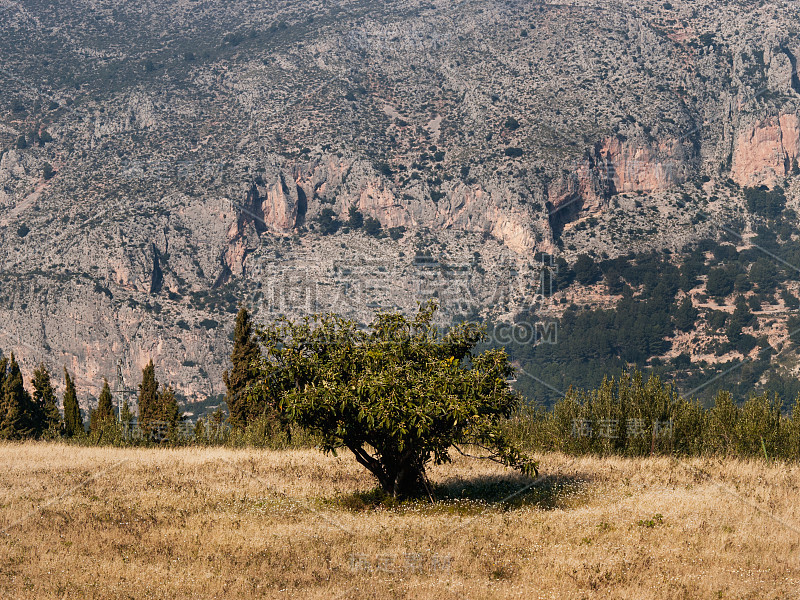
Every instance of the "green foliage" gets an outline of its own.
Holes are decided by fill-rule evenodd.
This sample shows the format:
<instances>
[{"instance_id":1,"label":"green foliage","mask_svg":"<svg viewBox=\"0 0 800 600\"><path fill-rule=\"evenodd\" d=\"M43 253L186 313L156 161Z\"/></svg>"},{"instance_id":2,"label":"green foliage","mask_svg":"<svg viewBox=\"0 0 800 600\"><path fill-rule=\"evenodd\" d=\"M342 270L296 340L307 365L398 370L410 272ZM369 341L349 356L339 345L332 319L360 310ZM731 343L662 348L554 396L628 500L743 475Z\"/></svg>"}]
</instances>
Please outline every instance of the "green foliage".
<instances>
[{"instance_id":1,"label":"green foliage","mask_svg":"<svg viewBox=\"0 0 800 600\"><path fill-rule=\"evenodd\" d=\"M99 399L97 408L90 413L90 433L99 439L110 430L115 430L117 425L116 419L114 413L113 400L108 381L104 378L104 384Z\"/></svg>"},{"instance_id":2,"label":"green foliage","mask_svg":"<svg viewBox=\"0 0 800 600\"><path fill-rule=\"evenodd\" d=\"M63 402L64 414L64 435L69 438L77 436L79 437L85 434L84 424L78 402L76 389L73 381L65 366L64 370L65 382L65 390Z\"/></svg>"},{"instance_id":3,"label":"green foliage","mask_svg":"<svg viewBox=\"0 0 800 600\"><path fill-rule=\"evenodd\" d=\"M39 433L49 439L52 439L60 436L63 430L63 423L51 381L51 376L46 366L42 362L34 371L33 378L31 382L34 388L33 397L34 402L37 406L37 410L40 416Z\"/></svg>"},{"instance_id":4,"label":"green foliage","mask_svg":"<svg viewBox=\"0 0 800 600\"><path fill-rule=\"evenodd\" d=\"M600 268L596 264L594 260L589 256L585 254L582 254L578 256L576 261L572 268L575 275L575 280L583 285L590 285L597 282L600 278L601 274Z\"/></svg>"},{"instance_id":5,"label":"green foliage","mask_svg":"<svg viewBox=\"0 0 800 600\"><path fill-rule=\"evenodd\" d=\"M346 226L354 230L359 229L363 226L364 222L363 214L357 209L356 205L352 205L349 209L348 214L348 219L346 222Z\"/></svg>"},{"instance_id":6,"label":"green foliage","mask_svg":"<svg viewBox=\"0 0 800 600\"><path fill-rule=\"evenodd\" d=\"M689 296L685 296L681 302L678 305L673 313L673 321L678 329L685 332L690 331L694 328L698 316L698 312Z\"/></svg>"},{"instance_id":7,"label":"green foliage","mask_svg":"<svg viewBox=\"0 0 800 600\"><path fill-rule=\"evenodd\" d=\"M318 218L319 229L322 235L331 235L337 232L341 226L341 222L337 218L337 214L332 208L327 207L322 209Z\"/></svg>"},{"instance_id":8,"label":"green foliage","mask_svg":"<svg viewBox=\"0 0 800 600\"><path fill-rule=\"evenodd\" d=\"M173 389L170 385L159 392L159 383L156 378L152 358L142 371L142 381L139 385L138 405L139 409L138 425L146 439L157 441L175 438L175 429L177 425L183 418Z\"/></svg>"},{"instance_id":9,"label":"green foliage","mask_svg":"<svg viewBox=\"0 0 800 600\"><path fill-rule=\"evenodd\" d=\"M733 292L736 275L735 270L729 267L717 267L709 271L708 278L706 284L706 290L709 295L721 298L727 296Z\"/></svg>"},{"instance_id":10,"label":"green foliage","mask_svg":"<svg viewBox=\"0 0 800 600\"><path fill-rule=\"evenodd\" d=\"M381 233L381 224L378 220L371 217L367 217L364 221L364 230L366 234L374 237L378 237Z\"/></svg>"},{"instance_id":11,"label":"green foliage","mask_svg":"<svg viewBox=\"0 0 800 600\"><path fill-rule=\"evenodd\" d=\"M665 454L694 456L703 455L721 455L741 457L761 457L800 460L800 395L795 403L791 416L782 414L778 396L767 393L751 396L740 408L728 391L719 391L710 410L703 409L699 402L681 397L672 385L663 383L656 375L644 380L639 371L630 374L625 372L618 378L605 378L599 387L587 391L570 388L565 396L549 411L528 407L524 408L506 424L508 435L523 447L539 450L555 450L575 454L618 454L630 456Z\"/></svg>"},{"instance_id":12,"label":"green foliage","mask_svg":"<svg viewBox=\"0 0 800 600\"><path fill-rule=\"evenodd\" d=\"M248 388L258 377L258 362L261 356L258 344L253 334L253 328L249 313L243 305L237 315L234 331L234 343L231 358L232 368L223 372L223 379L227 391L225 399L229 410L231 425L236 428L243 428L263 413L257 405L248 398L247 393Z\"/></svg>"},{"instance_id":13,"label":"green foliage","mask_svg":"<svg viewBox=\"0 0 800 600\"><path fill-rule=\"evenodd\" d=\"M157 409L155 415L161 423L165 423L168 427L170 432L174 432L178 423L183 420L183 414L178 404L176 396L172 387L168 386L159 393ZM174 438L174 435L169 436Z\"/></svg>"},{"instance_id":14,"label":"green foliage","mask_svg":"<svg viewBox=\"0 0 800 600\"><path fill-rule=\"evenodd\" d=\"M760 258L751 265L749 273L749 278L757 287L759 292L767 293L771 293L775 291L778 280L779 271L774 261L763 258Z\"/></svg>"},{"instance_id":15,"label":"green foliage","mask_svg":"<svg viewBox=\"0 0 800 600\"><path fill-rule=\"evenodd\" d=\"M784 209L786 202L785 194L782 188L776 187L771 191L764 186L744 188L744 193L748 208L752 213L772 219L777 218Z\"/></svg>"},{"instance_id":16,"label":"green foliage","mask_svg":"<svg viewBox=\"0 0 800 600\"><path fill-rule=\"evenodd\" d=\"M511 391L508 381L513 371L503 350L490 350L477 355L473 350L485 331L474 324L462 324L441 335L433 323L436 306L431 303L422 306L412 321L398 313L380 313L366 330L336 315L319 315L296 322L280 319L259 332L264 349L259 382L251 391L261 404L274 410L287 422L299 425L320 436L320 445L326 452L348 447L360 463L377 478L382 488L393 497L415 496L430 489L425 476L426 464L448 462L450 447L470 443L484 448L492 459L530 472L536 469L503 434L499 425L519 406L519 397Z\"/></svg>"},{"instance_id":17,"label":"green foliage","mask_svg":"<svg viewBox=\"0 0 800 600\"><path fill-rule=\"evenodd\" d=\"M37 407L30 395L25 389L22 375L13 353L8 361L4 358L0 366L3 370L0 404L0 439L22 439L36 436L39 422Z\"/></svg>"},{"instance_id":18,"label":"green foliage","mask_svg":"<svg viewBox=\"0 0 800 600\"><path fill-rule=\"evenodd\" d=\"M404 235L407 229L403 226L399 226L397 227L393 227L389 229L389 236L393 241L397 241L401 239Z\"/></svg>"},{"instance_id":19,"label":"green foliage","mask_svg":"<svg viewBox=\"0 0 800 600\"><path fill-rule=\"evenodd\" d=\"M517 147L507 147L504 151L505 156L510 157L521 157L524 153L522 149Z\"/></svg>"},{"instance_id":20,"label":"green foliage","mask_svg":"<svg viewBox=\"0 0 800 600\"><path fill-rule=\"evenodd\" d=\"M154 367L152 358L142 371L142 380L138 387L138 407L139 411L138 420L138 424L143 431L147 431L151 427L152 421L157 420L158 406L158 390L159 384L155 377Z\"/></svg>"}]
</instances>

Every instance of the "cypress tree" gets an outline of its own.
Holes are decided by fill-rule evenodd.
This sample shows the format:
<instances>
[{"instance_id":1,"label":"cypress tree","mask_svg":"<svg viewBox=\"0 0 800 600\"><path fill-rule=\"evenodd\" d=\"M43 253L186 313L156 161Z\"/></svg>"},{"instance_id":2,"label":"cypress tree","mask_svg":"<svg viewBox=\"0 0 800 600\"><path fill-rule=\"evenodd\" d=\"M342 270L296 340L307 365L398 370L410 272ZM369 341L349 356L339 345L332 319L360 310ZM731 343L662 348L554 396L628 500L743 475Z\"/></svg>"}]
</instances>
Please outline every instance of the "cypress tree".
<instances>
[{"instance_id":1,"label":"cypress tree","mask_svg":"<svg viewBox=\"0 0 800 600\"><path fill-rule=\"evenodd\" d=\"M64 414L64 434L68 437L84 434L85 430L78 401L74 383L65 366L64 370L65 382L65 390L63 402Z\"/></svg>"},{"instance_id":2,"label":"cypress tree","mask_svg":"<svg viewBox=\"0 0 800 600\"><path fill-rule=\"evenodd\" d=\"M8 362L7 357L3 356L0 359L0 428L5 421L8 409L6 405L5 398L3 392L6 376L7 378Z\"/></svg>"},{"instance_id":3,"label":"cypress tree","mask_svg":"<svg viewBox=\"0 0 800 600\"><path fill-rule=\"evenodd\" d=\"M247 389L250 383L257 379L257 365L254 367L261 355L259 347L253 335L251 318L247 310L243 305L237 314L234 332L234 344L231 356L232 369L223 372L223 379L227 389L226 400L230 414L230 422L232 426L243 428L260 414L257 406L247 400Z\"/></svg>"},{"instance_id":4,"label":"cypress tree","mask_svg":"<svg viewBox=\"0 0 800 600\"><path fill-rule=\"evenodd\" d=\"M48 437L54 437L60 434L62 429L62 421L55 394L52 386L50 373L46 366L41 363L34 371L34 375L31 381L34 388L33 399L37 409L37 435L45 434Z\"/></svg>"},{"instance_id":5,"label":"cypress tree","mask_svg":"<svg viewBox=\"0 0 800 600\"><path fill-rule=\"evenodd\" d=\"M158 408L158 420L168 423L170 430L174 431L176 424L184 418L179 408L173 388L168 386L159 393Z\"/></svg>"},{"instance_id":6,"label":"cypress tree","mask_svg":"<svg viewBox=\"0 0 800 600\"><path fill-rule=\"evenodd\" d=\"M130 431L133 422L134 416L128 404L127 398L125 398L123 402L120 419L123 430L126 434Z\"/></svg>"},{"instance_id":7,"label":"cypress tree","mask_svg":"<svg viewBox=\"0 0 800 600\"><path fill-rule=\"evenodd\" d=\"M0 426L0 438L7 439L19 439L32 437L36 434L35 427L35 406L29 394L25 389L22 375L19 366L12 352L8 366L8 370L4 379L2 390L4 409L4 418Z\"/></svg>"},{"instance_id":8,"label":"cypress tree","mask_svg":"<svg viewBox=\"0 0 800 600\"><path fill-rule=\"evenodd\" d=\"M152 358L142 371L142 381L139 386L138 402L139 414L139 426L144 431L149 427L153 420L159 419L158 412L159 399L158 394L158 388L159 384L155 377L153 361Z\"/></svg>"},{"instance_id":9,"label":"cypress tree","mask_svg":"<svg viewBox=\"0 0 800 600\"><path fill-rule=\"evenodd\" d=\"M93 433L97 432L114 423L114 418L113 401L111 392L108 381L104 378L104 385L100 395L97 409L92 412L90 420L90 429Z\"/></svg>"}]
</instances>

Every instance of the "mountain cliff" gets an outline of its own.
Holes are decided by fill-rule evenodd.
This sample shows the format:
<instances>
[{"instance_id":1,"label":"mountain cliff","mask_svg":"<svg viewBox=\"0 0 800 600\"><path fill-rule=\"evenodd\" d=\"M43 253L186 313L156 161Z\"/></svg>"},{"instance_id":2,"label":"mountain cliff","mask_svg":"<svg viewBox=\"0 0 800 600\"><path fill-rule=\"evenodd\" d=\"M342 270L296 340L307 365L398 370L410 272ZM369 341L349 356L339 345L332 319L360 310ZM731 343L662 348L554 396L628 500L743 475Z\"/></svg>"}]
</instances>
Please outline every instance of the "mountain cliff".
<instances>
[{"instance_id":1,"label":"mountain cliff","mask_svg":"<svg viewBox=\"0 0 800 600\"><path fill-rule=\"evenodd\" d=\"M756 217L748 214L742 187L785 187L789 207L798 207L793 185L800 150L797 6L778 2L535 2L375 1L290 3L271 1L108 2L80 5L25 0L0 6L3 65L0 81L0 234L3 249L0 298L0 349L20 355L26 373L40 360L75 371L79 386L96 394L120 357L130 383L152 356L162 376L191 400L219 394L236 304L245 301L259 317L333 309L366 321L377 307L413 308L415 301L438 295L445 319L471 314L507 321L542 298L537 294L542 252L573 260L581 253L612 257L647 248L675 251L731 227L750 232ZM352 208L371 221L372 229L345 226Z\"/></svg>"}]
</instances>

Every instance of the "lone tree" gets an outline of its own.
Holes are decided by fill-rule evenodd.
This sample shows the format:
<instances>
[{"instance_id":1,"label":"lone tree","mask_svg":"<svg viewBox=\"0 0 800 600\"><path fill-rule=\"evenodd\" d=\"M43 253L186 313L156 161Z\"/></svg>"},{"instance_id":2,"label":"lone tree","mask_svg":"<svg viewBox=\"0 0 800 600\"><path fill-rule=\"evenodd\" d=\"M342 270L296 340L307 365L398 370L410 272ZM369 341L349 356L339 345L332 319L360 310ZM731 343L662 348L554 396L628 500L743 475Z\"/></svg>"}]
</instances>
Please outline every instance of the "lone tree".
<instances>
[{"instance_id":1,"label":"lone tree","mask_svg":"<svg viewBox=\"0 0 800 600\"><path fill-rule=\"evenodd\" d=\"M275 410L281 418L319 433L324 452L348 447L359 463L371 472L385 492L398 499L432 493L425 474L426 465L449 462L449 449L464 444L482 447L487 457L530 474L536 472L536 464L524 456L500 431L501 421L511 415L521 401L507 383L513 372L504 350L489 350L477 355L472 351L485 334L485 329L472 323L461 324L442 335L433 323L436 304L424 304L412 321L398 313L380 313L366 330L361 330L355 323L335 315L314 316L295 323L283 317L259 332L264 348L258 383L250 391L252 398Z\"/></svg>"},{"instance_id":2,"label":"lone tree","mask_svg":"<svg viewBox=\"0 0 800 600\"><path fill-rule=\"evenodd\" d=\"M249 401L247 393L248 386L256 380L258 375L257 361L261 357L258 343L253 334L253 327L249 313L243 305L237 315L234 331L234 343L231 358L232 368L223 372L223 378L227 391L225 399L230 413L230 422L232 426L244 428L250 422L260 415L259 408Z\"/></svg>"}]
</instances>

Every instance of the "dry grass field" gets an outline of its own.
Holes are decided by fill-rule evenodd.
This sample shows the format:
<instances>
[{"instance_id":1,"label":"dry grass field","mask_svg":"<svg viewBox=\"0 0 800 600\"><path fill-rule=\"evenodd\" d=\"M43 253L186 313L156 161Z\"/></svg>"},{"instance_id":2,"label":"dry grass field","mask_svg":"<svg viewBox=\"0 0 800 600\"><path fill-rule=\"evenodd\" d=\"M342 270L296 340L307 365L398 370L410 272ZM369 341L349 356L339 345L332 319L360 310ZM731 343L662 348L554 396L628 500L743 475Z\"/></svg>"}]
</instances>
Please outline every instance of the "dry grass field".
<instances>
[{"instance_id":1,"label":"dry grass field","mask_svg":"<svg viewBox=\"0 0 800 600\"><path fill-rule=\"evenodd\" d=\"M177 449L103 449L39 443L0 446L0 598L507 598L800 598L800 466L716 460L577 458L551 454L540 457L543 478L504 504L496 501L530 484L499 467L462 458L431 473L440 501L435 504L376 505L369 500L372 481L350 456L327 457L313 450L273 451L193 448Z\"/></svg>"}]
</instances>

